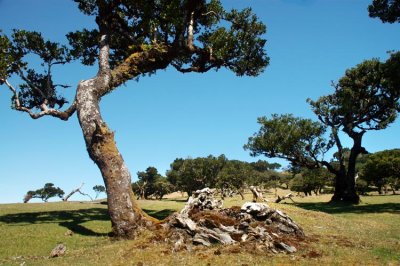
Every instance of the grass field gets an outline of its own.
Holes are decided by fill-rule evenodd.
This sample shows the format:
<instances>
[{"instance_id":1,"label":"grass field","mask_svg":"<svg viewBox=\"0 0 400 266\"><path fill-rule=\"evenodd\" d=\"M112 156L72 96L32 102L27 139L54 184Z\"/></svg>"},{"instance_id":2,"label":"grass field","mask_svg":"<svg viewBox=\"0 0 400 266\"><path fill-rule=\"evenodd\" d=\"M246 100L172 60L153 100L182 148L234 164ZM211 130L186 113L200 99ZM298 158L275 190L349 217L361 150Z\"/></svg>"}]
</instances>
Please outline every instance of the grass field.
<instances>
[{"instance_id":1,"label":"grass field","mask_svg":"<svg viewBox=\"0 0 400 266\"><path fill-rule=\"evenodd\" d=\"M144 232L135 240L116 241L108 237L111 225L108 219L106 206L98 203L61 202L57 203L6 204L0 205L0 265L227 265L379 265L400 265L400 195L390 196L370 196L362 198L362 204L355 206L331 205L326 203L329 199L329 194L304 198L295 198L296 203L290 202L279 204L269 203L273 207L283 210L302 226L307 236L306 240L298 245L299 252L292 254L282 254L274 255L238 246L223 247L218 245L211 248L197 247L190 251L173 252L167 244L153 241L154 237L153 232ZM162 219L172 212L181 209L186 201L181 198L158 201L138 201L149 214ZM52 250L60 242L67 246L67 254L60 258L47 258ZM224 206L242 205L243 201L236 197L226 200ZM68 230L73 231L72 235L66 234ZM251 195L246 195L248 201Z\"/></svg>"}]
</instances>

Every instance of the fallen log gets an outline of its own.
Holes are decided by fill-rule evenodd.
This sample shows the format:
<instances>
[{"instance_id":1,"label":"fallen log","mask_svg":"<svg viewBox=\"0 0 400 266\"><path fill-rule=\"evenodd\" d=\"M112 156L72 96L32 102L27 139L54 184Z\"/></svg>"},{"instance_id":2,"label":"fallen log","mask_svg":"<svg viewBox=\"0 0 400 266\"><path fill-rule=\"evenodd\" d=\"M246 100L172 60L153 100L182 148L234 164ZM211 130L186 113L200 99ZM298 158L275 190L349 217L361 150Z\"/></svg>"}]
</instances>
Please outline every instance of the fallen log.
<instances>
[{"instance_id":1,"label":"fallen log","mask_svg":"<svg viewBox=\"0 0 400 266\"><path fill-rule=\"evenodd\" d=\"M278 194L278 197L275 201L275 203L278 203L282 201L282 200L289 199L293 202L295 203L295 201L291 198L294 197L292 193L290 193L286 195L282 197L281 198Z\"/></svg>"}]
</instances>

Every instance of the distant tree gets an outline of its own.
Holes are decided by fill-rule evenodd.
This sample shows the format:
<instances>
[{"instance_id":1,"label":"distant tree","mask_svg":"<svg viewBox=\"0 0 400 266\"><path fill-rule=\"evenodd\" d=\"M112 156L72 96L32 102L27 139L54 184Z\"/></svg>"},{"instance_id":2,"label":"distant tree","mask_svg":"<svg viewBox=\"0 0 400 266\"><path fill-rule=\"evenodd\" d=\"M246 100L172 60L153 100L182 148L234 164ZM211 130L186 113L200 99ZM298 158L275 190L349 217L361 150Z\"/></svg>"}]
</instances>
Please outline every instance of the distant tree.
<instances>
[{"instance_id":1,"label":"distant tree","mask_svg":"<svg viewBox=\"0 0 400 266\"><path fill-rule=\"evenodd\" d=\"M221 188L222 197L224 197L227 189L234 190L244 199L244 189L248 180L250 173L251 175L252 168L249 163L244 162L236 160L228 160L224 166L221 170L218 175L217 187Z\"/></svg>"},{"instance_id":2,"label":"distant tree","mask_svg":"<svg viewBox=\"0 0 400 266\"><path fill-rule=\"evenodd\" d=\"M257 162L251 162L250 164L253 169L260 172L263 172L271 170L276 170L280 168L282 166L278 163L270 163L266 161L262 160L258 160Z\"/></svg>"},{"instance_id":3,"label":"distant tree","mask_svg":"<svg viewBox=\"0 0 400 266\"><path fill-rule=\"evenodd\" d=\"M154 167L147 167L146 171L137 173L138 177L138 181L132 184L132 189L137 196L137 198L145 199L149 199L153 198L160 199L166 194L173 192L174 186L168 181L166 177L164 177L158 173L158 170Z\"/></svg>"},{"instance_id":4,"label":"distant tree","mask_svg":"<svg viewBox=\"0 0 400 266\"><path fill-rule=\"evenodd\" d=\"M369 190L369 183L365 180L361 178L357 178L356 181L355 188L356 186L356 191L361 195L367 195L367 193Z\"/></svg>"},{"instance_id":5,"label":"distant tree","mask_svg":"<svg viewBox=\"0 0 400 266\"><path fill-rule=\"evenodd\" d=\"M182 73L204 73L214 69L226 68L239 76L258 76L270 62L264 48L267 41L263 38L266 28L253 13L251 9L225 11L219 0L201 1L183 1L177 0L159 1L103 0L74 0L82 13L93 18L92 28L67 33L68 45L52 42L44 38L40 33L21 30L17 30L10 36L0 35L0 85L4 85L10 90L13 109L29 114L34 120L48 115L66 121L76 112L89 156L99 168L107 189L108 206L114 236L132 236L137 228L155 221L144 213L134 200L131 187L131 175L116 145L113 132L104 121L99 105L101 99L129 81L171 67ZM56 82L54 69L77 59L84 65L98 64L98 71L95 76L78 82L73 102L66 109L67 100L59 94L59 87L67 87ZM19 78L20 86L11 85L11 76Z\"/></svg>"},{"instance_id":6,"label":"distant tree","mask_svg":"<svg viewBox=\"0 0 400 266\"><path fill-rule=\"evenodd\" d=\"M368 183L372 183L378 187L379 194L382 194L382 188L385 186L390 186L394 194L400 187L400 149L393 149L374 153L368 156L365 163L362 166L360 177Z\"/></svg>"},{"instance_id":7,"label":"distant tree","mask_svg":"<svg viewBox=\"0 0 400 266\"><path fill-rule=\"evenodd\" d=\"M100 193L104 193L106 190L106 188L102 185L95 185L93 188L93 189L96 194L95 199L97 199Z\"/></svg>"},{"instance_id":8,"label":"distant tree","mask_svg":"<svg viewBox=\"0 0 400 266\"><path fill-rule=\"evenodd\" d=\"M312 191L308 185L306 183L302 174L298 174L293 178L291 179L289 183L289 187L291 191L300 192L304 193L305 196L311 195L311 191Z\"/></svg>"},{"instance_id":9,"label":"distant tree","mask_svg":"<svg viewBox=\"0 0 400 266\"><path fill-rule=\"evenodd\" d=\"M330 181L332 174L328 172L325 168L316 168L314 169L302 168L300 173L296 174L294 178L289 181L289 186L292 191L298 192L302 192L306 195L312 195L312 191L316 195L320 194L325 185Z\"/></svg>"},{"instance_id":10,"label":"distant tree","mask_svg":"<svg viewBox=\"0 0 400 266\"><path fill-rule=\"evenodd\" d=\"M57 196L60 198L62 198L64 194L65 194L63 190L58 187L55 187L53 183L46 183L43 188L35 190L36 191L28 191L25 197L24 198L24 203L27 203L30 199L35 198L39 198L43 201L46 202L51 198Z\"/></svg>"},{"instance_id":11,"label":"distant tree","mask_svg":"<svg viewBox=\"0 0 400 266\"><path fill-rule=\"evenodd\" d=\"M158 172L158 170L154 167L149 167L143 172L144 171L137 172L138 180L136 183L137 184L132 187L137 190L136 191L137 196L141 198L142 199L149 199L149 197L155 193L155 189L154 185L155 183L161 176Z\"/></svg>"},{"instance_id":12,"label":"distant tree","mask_svg":"<svg viewBox=\"0 0 400 266\"><path fill-rule=\"evenodd\" d=\"M219 173L224 166L227 160L223 154L217 157L210 155L207 157L200 157L192 159L190 158L184 160L180 159L176 159L171 165L171 169L167 173L167 179L179 190L187 192L190 197L193 191L207 187L216 187L218 176Z\"/></svg>"},{"instance_id":13,"label":"distant tree","mask_svg":"<svg viewBox=\"0 0 400 266\"><path fill-rule=\"evenodd\" d=\"M399 101L400 89L400 53L393 53L387 61L383 63L375 59L365 61L354 68L349 69L334 87L335 91L330 95L321 97L316 101L308 100L318 118L319 123L308 119L298 118L291 115L273 115L271 119L264 117L258 119L261 128L249 141L245 148L250 150L252 156L263 155L271 158L276 157L286 159L294 165L306 167L311 169L325 167L335 175L335 191L331 201L341 201L349 203L359 203L359 198L355 189L356 164L358 155L368 152L362 145L362 138L367 131L384 129L395 120L400 109ZM354 141L348 158L345 158L345 151L339 135L340 130ZM329 162L324 159L324 155L336 145L337 155L334 161ZM326 135L328 128L330 133L328 138Z\"/></svg>"},{"instance_id":14,"label":"distant tree","mask_svg":"<svg viewBox=\"0 0 400 266\"><path fill-rule=\"evenodd\" d=\"M292 178L293 178L293 175L291 173L284 171L279 173L279 180L280 186L284 189L289 189L289 183Z\"/></svg>"},{"instance_id":15,"label":"distant tree","mask_svg":"<svg viewBox=\"0 0 400 266\"><path fill-rule=\"evenodd\" d=\"M174 186L168 181L166 177L160 176L162 177L157 178L154 183L153 186L154 191L152 195L157 199L160 200L162 199L164 195L171 193L174 191Z\"/></svg>"},{"instance_id":16,"label":"distant tree","mask_svg":"<svg viewBox=\"0 0 400 266\"><path fill-rule=\"evenodd\" d=\"M372 4L370 5L369 5L368 9L370 17L376 18L380 18L384 23L391 23L400 22L400 0L373 0Z\"/></svg>"}]
</instances>

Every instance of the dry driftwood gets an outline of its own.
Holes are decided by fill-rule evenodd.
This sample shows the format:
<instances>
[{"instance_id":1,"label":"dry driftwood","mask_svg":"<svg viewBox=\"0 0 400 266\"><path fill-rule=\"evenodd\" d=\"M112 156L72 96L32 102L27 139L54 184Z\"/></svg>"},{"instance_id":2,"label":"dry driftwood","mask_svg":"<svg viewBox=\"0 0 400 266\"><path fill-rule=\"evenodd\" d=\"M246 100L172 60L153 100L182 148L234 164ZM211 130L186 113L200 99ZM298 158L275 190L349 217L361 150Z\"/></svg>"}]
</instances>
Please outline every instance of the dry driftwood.
<instances>
[{"instance_id":1,"label":"dry driftwood","mask_svg":"<svg viewBox=\"0 0 400 266\"><path fill-rule=\"evenodd\" d=\"M93 200L93 198L88 194L82 192L81 189L83 187L84 183L82 183L81 186L73 190L67 195L63 198L63 201L68 201L68 200L73 194L78 193L84 196L85 196L89 197L92 202Z\"/></svg>"},{"instance_id":2,"label":"dry driftwood","mask_svg":"<svg viewBox=\"0 0 400 266\"><path fill-rule=\"evenodd\" d=\"M291 218L281 211L270 208L267 204L250 202L245 203L242 207L222 208L222 201L214 198L215 191L207 188L196 192L189 199L185 206L180 213L176 213L168 218L163 225L169 232L168 238L174 245L174 250L189 249L191 245L197 245L210 246L216 243L227 245L243 243L255 243L261 249L267 250L275 253L279 252L292 253L297 250L294 244L304 238L304 233L301 227L294 222Z\"/></svg>"},{"instance_id":3,"label":"dry driftwood","mask_svg":"<svg viewBox=\"0 0 400 266\"><path fill-rule=\"evenodd\" d=\"M275 201L275 203L278 203L285 199L289 199L293 202L296 202L291 198L294 197L292 193L290 193L286 195L282 197L281 198L278 194L278 197Z\"/></svg>"}]
</instances>

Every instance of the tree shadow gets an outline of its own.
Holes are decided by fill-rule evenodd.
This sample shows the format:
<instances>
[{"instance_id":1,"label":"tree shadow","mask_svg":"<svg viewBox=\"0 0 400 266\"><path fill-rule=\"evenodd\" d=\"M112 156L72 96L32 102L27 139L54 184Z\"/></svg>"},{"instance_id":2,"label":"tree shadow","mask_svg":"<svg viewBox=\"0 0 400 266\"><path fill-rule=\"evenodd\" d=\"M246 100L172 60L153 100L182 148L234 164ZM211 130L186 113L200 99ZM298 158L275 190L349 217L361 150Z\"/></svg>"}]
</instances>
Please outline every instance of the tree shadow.
<instances>
[{"instance_id":1,"label":"tree shadow","mask_svg":"<svg viewBox=\"0 0 400 266\"><path fill-rule=\"evenodd\" d=\"M315 203L294 203L293 205L297 206L304 209L323 212L331 214L350 213L362 214L365 213L382 213L387 212L389 213L400 214L400 203L391 203L371 204L351 205L340 203L336 203L319 202Z\"/></svg>"},{"instance_id":2,"label":"tree shadow","mask_svg":"<svg viewBox=\"0 0 400 266\"><path fill-rule=\"evenodd\" d=\"M176 212L176 210L170 209L166 209L158 211L154 210L143 209L143 211L147 213L149 215L159 220L162 220L169 216L171 214L175 212Z\"/></svg>"},{"instance_id":3,"label":"tree shadow","mask_svg":"<svg viewBox=\"0 0 400 266\"><path fill-rule=\"evenodd\" d=\"M107 233L99 233L92 230L82 225L82 223L95 220L100 221L110 221L107 209L99 208L92 208L90 209L84 209L61 211L35 212L22 213L10 214L0 216L0 223L11 224L17 226L22 226L28 224L49 224L53 223L65 227L73 232L77 234L88 236L104 236L109 234Z\"/></svg>"},{"instance_id":4,"label":"tree shadow","mask_svg":"<svg viewBox=\"0 0 400 266\"><path fill-rule=\"evenodd\" d=\"M162 201L166 201L177 202L186 202L189 200L186 198L184 199L162 199Z\"/></svg>"}]
</instances>

